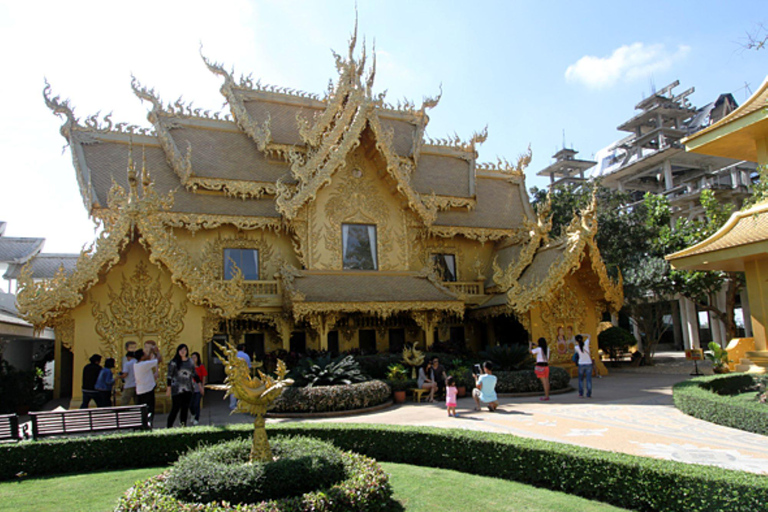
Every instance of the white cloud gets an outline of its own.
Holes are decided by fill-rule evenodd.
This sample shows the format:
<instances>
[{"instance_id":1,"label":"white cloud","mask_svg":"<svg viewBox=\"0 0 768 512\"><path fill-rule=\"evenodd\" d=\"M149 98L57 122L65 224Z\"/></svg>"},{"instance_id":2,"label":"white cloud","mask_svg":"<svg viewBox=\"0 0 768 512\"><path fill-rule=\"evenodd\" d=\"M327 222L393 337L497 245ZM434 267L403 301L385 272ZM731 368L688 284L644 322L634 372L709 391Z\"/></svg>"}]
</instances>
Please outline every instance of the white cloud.
<instances>
[{"instance_id":1,"label":"white cloud","mask_svg":"<svg viewBox=\"0 0 768 512\"><path fill-rule=\"evenodd\" d=\"M655 73L669 69L673 63L686 57L690 50L689 46L681 45L673 52L668 51L663 44L647 45L639 42L629 45L625 45L618 48L608 57L584 56L568 67L565 73L566 80L570 82L579 82L591 88L600 89L611 87L620 81L628 82L649 77Z\"/></svg>"}]
</instances>

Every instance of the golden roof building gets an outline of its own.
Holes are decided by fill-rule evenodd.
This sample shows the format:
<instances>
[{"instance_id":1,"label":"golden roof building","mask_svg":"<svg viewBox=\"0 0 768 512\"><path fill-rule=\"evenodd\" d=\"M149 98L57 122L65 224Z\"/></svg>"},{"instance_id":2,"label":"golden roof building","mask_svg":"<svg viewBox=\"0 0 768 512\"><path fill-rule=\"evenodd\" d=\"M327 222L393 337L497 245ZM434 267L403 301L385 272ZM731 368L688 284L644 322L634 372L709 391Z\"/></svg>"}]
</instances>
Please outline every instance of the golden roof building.
<instances>
[{"instance_id":1,"label":"golden roof building","mask_svg":"<svg viewBox=\"0 0 768 512\"><path fill-rule=\"evenodd\" d=\"M151 130L137 130L93 117L80 124L69 105L45 90L46 103L65 120L61 133L69 142L85 207L105 228L90 250L83 252L74 270L46 282L27 281L17 300L25 318L39 327L55 326L60 349L75 353L74 395L79 394L79 370L92 352L120 357L126 340L156 339L167 357L181 341L205 355L211 338L219 334L246 341L257 356L277 350L398 350L414 340L430 346L438 339L478 349L487 344L527 342L528 337L554 339L558 329L595 334L603 313L622 306L621 284L608 277L594 240L596 226L594 205L574 218L562 239L549 240L549 219L535 214L527 198L523 170L531 155L522 156L516 165L478 163L477 147L488 135L478 132L469 141L425 139L429 111L440 98L426 100L420 107L410 104L392 106L372 91L376 59L367 68L365 52L356 57L354 35L346 57L335 55L339 78L323 97L233 78L221 65L203 59L210 70L222 78L221 91L231 111L225 116L194 110L180 103L165 105L155 93L133 80L135 94L150 105ZM570 364L568 353L556 354L562 365Z\"/></svg>"},{"instance_id":2,"label":"golden roof building","mask_svg":"<svg viewBox=\"0 0 768 512\"><path fill-rule=\"evenodd\" d=\"M768 322L768 197L748 209L734 213L722 228L709 238L693 246L667 256L673 267L686 270L720 270L744 272L749 300L753 337L732 340L728 347L729 357L736 362L743 358L742 366L732 365L732 369L763 371L768 367L768 344L766 333ZM762 85L745 103L715 124L685 139L686 151L753 161L763 166L768 165L768 77Z\"/></svg>"}]
</instances>

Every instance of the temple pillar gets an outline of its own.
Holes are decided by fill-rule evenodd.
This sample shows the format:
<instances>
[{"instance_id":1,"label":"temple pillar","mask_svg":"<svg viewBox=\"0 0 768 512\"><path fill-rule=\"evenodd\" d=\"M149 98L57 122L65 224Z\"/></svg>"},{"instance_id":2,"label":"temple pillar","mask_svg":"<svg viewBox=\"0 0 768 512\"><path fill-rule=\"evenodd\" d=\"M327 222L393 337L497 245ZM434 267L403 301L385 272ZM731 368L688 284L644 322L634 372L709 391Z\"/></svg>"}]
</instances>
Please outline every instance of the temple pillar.
<instances>
[{"instance_id":1,"label":"temple pillar","mask_svg":"<svg viewBox=\"0 0 768 512\"><path fill-rule=\"evenodd\" d=\"M311 327L317 334L319 338L319 350L324 351L328 351L328 335L335 325L340 316L335 313L317 313L309 316L307 319Z\"/></svg>"},{"instance_id":2,"label":"temple pillar","mask_svg":"<svg viewBox=\"0 0 768 512\"><path fill-rule=\"evenodd\" d=\"M753 337L752 321L751 317L751 313L748 295L746 288L743 288L740 294L740 299L742 312L742 316L744 323L745 337Z\"/></svg>"},{"instance_id":3,"label":"temple pillar","mask_svg":"<svg viewBox=\"0 0 768 512\"><path fill-rule=\"evenodd\" d=\"M440 312L430 311L414 311L410 313L413 319L425 333L425 350L430 348L434 341L434 331L441 317Z\"/></svg>"},{"instance_id":4,"label":"temple pillar","mask_svg":"<svg viewBox=\"0 0 768 512\"><path fill-rule=\"evenodd\" d=\"M688 342L687 349L696 349L700 348L699 326L698 317L695 304L688 299L682 298L680 302L686 318L683 327L687 334Z\"/></svg>"},{"instance_id":5,"label":"temple pillar","mask_svg":"<svg viewBox=\"0 0 768 512\"><path fill-rule=\"evenodd\" d=\"M294 323L292 318L280 314L275 320L275 327L281 342L281 348L287 352L290 352L290 341L291 335L294 329Z\"/></svg>"},{"instance_id":6,"label":"temple pillar","mask_svg":"<svg viewBox=\"0 0 768 512\"><path fill-rule=\"evenodd\" d=\"M768 349L766 342L766 331L768 324L768 291L768 258L764 258L759 260L746 261L744 262L750 311L752 323L753 336L755 341L755 349L758 351L764 351Z\"/></svg>"},{"instance_id":7,"label":"temple pillar","mask_svg":"<svg viewBox=\"0 0 768 512\"><path fill-rule=\"evenodd\" d=\"M680 307L679 300L674 300L670 302L672 313L674 346L678 351L681 347L685 347L683 337L683 331L681 319L681 312Z\"/></svg>"}]
</instances>

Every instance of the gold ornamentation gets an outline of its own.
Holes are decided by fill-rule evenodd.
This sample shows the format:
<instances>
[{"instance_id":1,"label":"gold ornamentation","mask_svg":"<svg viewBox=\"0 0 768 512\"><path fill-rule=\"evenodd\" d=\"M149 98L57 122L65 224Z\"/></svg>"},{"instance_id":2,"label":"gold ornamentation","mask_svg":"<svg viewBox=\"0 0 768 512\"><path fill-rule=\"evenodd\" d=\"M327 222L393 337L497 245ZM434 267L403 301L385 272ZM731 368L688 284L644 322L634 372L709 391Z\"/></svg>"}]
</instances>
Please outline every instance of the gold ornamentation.
<instances>
[{"instance_id":1,"label":"gold ornamentation","mask_svg":"<svg viewBox=\"0 0 768 512\"><path fill-rule=\"evenodd\" d=\"M266 433L264 416L276 398L281 394L283 389L293 384L293 380L286 378L287 370L285 363L281 360L277 361L276 379L257 369L257 375L252 377L245 361L237 356L237 350L233 344L223 345L216 343L219 350L218 357L225 362L226 379L224 385L208 385L213 389L226 390L225 398L231 394L237 398L237 406L234 412L241 412L250 414L255 416L254 425L254 431L250 456L250 462L273 462L273 457Z\"/></svg>"},{"instance_id":2,"label":"gold ornamentation","mask_svg":"<svg viewBox=\"0 0 768 512\"><path fill-rule=\"evenodd\" d=\"M433 310L437 312L443 312L464 315L464 303L457 301L435 301L431 302L421 301L399 302L334 302L312 303L294 301L292 311L297 321L303 321L313 314L323 313L325 314L337 312L342 313L362 313L382 318L387 318L398 313L407 312L412 313Z\"/></svg>"},{"instance_id":3,"label":"gold ornamentation","mask_svg":"<svg viewBox=\"0 0 768 512\"><path fill-rule=\"evenodd\" d=\"M193 177L188 180L186 184L187 188L194 191L199 188L211 191L220 191L231 197L236 197L244 199L258 199L266 195L274 196L277 192L275 183L212 178Z\"/></svg>"},{"instance_id":4,"label":"gold ornamentation","mask_svg":"<svg viewBox=\"0 0 768 512\"><path fill-rule=\"evenodd\" d=\"M271 136L270 125L272 119L268 118L261 127L253 122L247 111L243 99L235 92L236 86L231 75L219 63L211 62L202 55L202 47L201 49L201 56L208 69L215 74L223 77L224 81L220 90L227 100L233 117L236 123L244 132L248 134L255 143L260 151L265 151L266 147L271 141Z\"/></svg>"},{"instance_id":5,"label":"gold ornamentation","mask_svg":"<svg viewBox=\"0 0 768 512\"><path fill-rule=\"evenodd\" d=\"M543 328L547 338L554 348L558 333L558 328L562 326L570 326L575 334L583 331L587 312L586 304L571 288L563 284L559 289L550 294L540 305L541 318L543 323ZM561 354L556 350L552 350L552 362L568 362L570 357L567 353Z\"/></svg>"},{"instance_id":6,"label":"gold ornamentation","mask_svg":"<svg viewBox=\"0 0 768 512\"><path fill-rule=\"evenodd\" d=\"M477 203L476 198L469 198L445 196L436 196L435 201L436 207L441 211L453 208L464 208L470 211L476 207Z\"/></svg>"},{"instance_id":7,"label":"gold ornamentation","mask_svg":"<svg viewBox=\"0 0 768 512\"><path fill-rule=\"evenodd\" d=\"M484 228L455 226L443 226L433 225L429 227L429 234L433 236L448 238L452 238L459 235L471 240L475 240L483 244L487 242L500 240L515 234L516 230L512 229Z\"/></svg>"},{"instance_id":8,"label":"gold ornamentation","mask_svg":"<svg viewBox=\"0 0 768 512\"><path fill-rule=\"evenodd\" d=\"M423 351L417 349L418 342L406 345L403 349L402 355L404 361L407 365L412 367L412 378L416 380L417 374L417 368L423 364L425 359L425 355Z\"/></svg>"},{"instance_id":9,"label":"gold ornamentation","mask_svg":"<svg viewBox=\"0 0 768 512\"><path fill-rule=\"evenodd\" d=\"M67 314L57 319L57 320L54 324L55 339L62 344L62 346L71 351L74 351L75 341L75 323L73 318Z\"/></svg>"},{"instance_id":10,"label":"gold ornamentation","mask_svg":"<svg viewBox=\"0 0 768 512\"><path fill-rule=\"evenodd\" d=\"M101 339L102 355L119 358L121 346L127 335L137 336L140 345L147 336L157 341L158 346L167 361L173 356L177 340L184 327L184 317L187 311L186 301L182 301L175 308L173 304L174 284L170 285L167 291L163 292L159 273L155 279L149 273L145 263L140 261L129 280L123 273L120 290L116 292L108 285L109 302L106 309L102 309L99 302L91 299L96 332Z\"/></svg>"}]
</instances>

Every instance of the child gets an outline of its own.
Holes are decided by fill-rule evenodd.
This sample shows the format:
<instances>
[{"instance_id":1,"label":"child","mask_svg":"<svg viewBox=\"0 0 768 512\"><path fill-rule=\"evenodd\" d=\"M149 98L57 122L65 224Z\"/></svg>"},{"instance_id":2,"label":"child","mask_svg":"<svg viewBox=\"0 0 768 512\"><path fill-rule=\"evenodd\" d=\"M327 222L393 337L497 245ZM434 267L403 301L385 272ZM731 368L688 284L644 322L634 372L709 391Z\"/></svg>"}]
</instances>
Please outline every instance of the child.
<instances>
[{"instance_id":1,"label":"child","mask_svg":"<svg viewBox=\"0 0 768 512\"><path fill-rule=\"evenodd\" d=\"M446 391L446 404L449 418L450 416L456 417L457 396L458 390L455 384L453 376L448 376L445 381Z\"/></svg>"}]
</instances>

